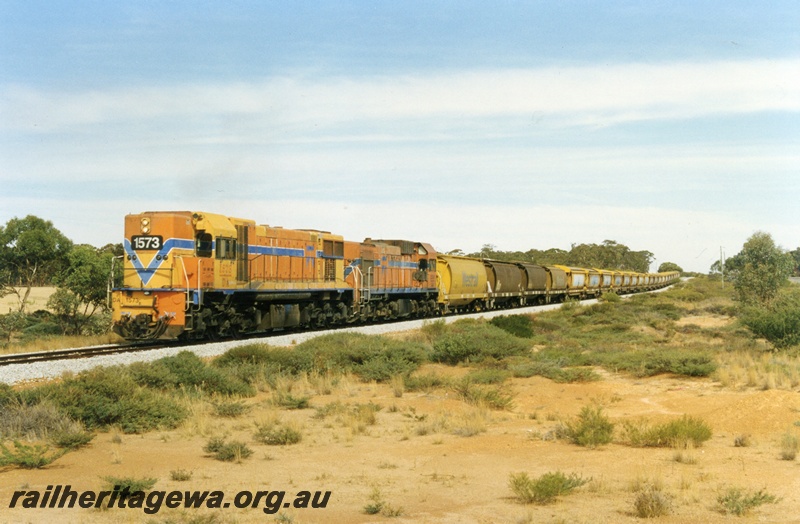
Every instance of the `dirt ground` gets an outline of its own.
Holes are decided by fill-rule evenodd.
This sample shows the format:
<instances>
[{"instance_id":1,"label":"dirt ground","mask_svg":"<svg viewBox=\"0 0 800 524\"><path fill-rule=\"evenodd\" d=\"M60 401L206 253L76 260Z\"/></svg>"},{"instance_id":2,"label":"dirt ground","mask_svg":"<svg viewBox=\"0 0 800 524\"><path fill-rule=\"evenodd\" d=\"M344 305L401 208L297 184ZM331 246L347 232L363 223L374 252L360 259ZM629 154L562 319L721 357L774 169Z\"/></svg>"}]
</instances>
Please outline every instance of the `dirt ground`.
<instances>
[{"instance_id":1,"label":"dirt ground","mask_svg":"<svg viewBox=\"0 0 800 524\"><path fill-rule=\"evenodd\" d=\"M183 428L128 436L114 431L98 434L88 447L64 456L43 470L4 469L0 471L0 522L198 522L425 522L429 523L638 522L633 509L637 486L653 482L671 496L673 511L658 522L800 522L800 462L780 460L781 436L800 431L800 398L797 391L723 388L711 379L690 379L667 376L639 379L598 370L604 380L583 384L558 384L540 377L509 380L515 403L510 411L492 411L468 405L445 388L424 392L402 392L388 384L363 383L349 377L339 381L308 380L292 385L292 395L310 395L311 408L291 411L274 409L267 392L246 401L253 411L237 419L212 416L205 402L192 403L194 413ZM70 484L74 490L101 490L104 476L158 478L154 490L222 490L229 501L241 490L284 490L288 503L299 491L331 491L327 508L281 508L276 514L265 514L261 508L163 509L151 516L138 509L8 509L13 490L46 490L48 485ZM660 423L686 414L704 419L713 427L713 438L697 449L635 448L615 443L592 450L551 438L553 428L593 403L601 405L614 422L642 419ZM515 499L508 484L511 473L526 472L533 478L557 470L593 480L550 505L524 505ZM717 496L732 486L779 496L778 503L759 506L743 517L726 516L717 511ZM302 429L301 443L272 447L253 441L254 423L278 417ZM202 450L212 435L246 441L255 454L239 463L217 461ZM319 416L317 409L337 401L347 405L372 403L381 406L374 424L365 425L344 416ZM429 364L421 372L458 377L469 370ZM377 499L383 502L382 514L369 515L363 509ZM171 477L179 470L191 472L190 480L178 481ZM736 448L734 439L746 435L750 445Z\"/></svg>"}]
</instances>

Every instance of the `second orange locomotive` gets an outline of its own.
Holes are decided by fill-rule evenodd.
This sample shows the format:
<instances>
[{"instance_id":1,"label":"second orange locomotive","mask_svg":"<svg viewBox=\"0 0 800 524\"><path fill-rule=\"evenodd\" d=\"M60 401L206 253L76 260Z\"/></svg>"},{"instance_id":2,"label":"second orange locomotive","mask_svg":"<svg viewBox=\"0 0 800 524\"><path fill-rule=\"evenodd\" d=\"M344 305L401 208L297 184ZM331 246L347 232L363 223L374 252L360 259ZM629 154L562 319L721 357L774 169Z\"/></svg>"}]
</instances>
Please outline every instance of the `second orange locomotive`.
<instances>
[{"instance_id":1,"label":"second orange locomotive","mask_svg":"<svg viewBox=\"0 0 800 524\"><path fill-rule=\"evenodd\" d=\"M287 327L316 327L377 319L433 315L436 309L437 290L435 273L436 253L429 245L403 241L379 241L351 242L328 232L312 230L294 230L255 224L251 221L209 213L179 212L149 212L127 216L125 222L123 286L112 293L114 330L126 339L183 338L214 338Z\"/></svg>"}]
</instances>

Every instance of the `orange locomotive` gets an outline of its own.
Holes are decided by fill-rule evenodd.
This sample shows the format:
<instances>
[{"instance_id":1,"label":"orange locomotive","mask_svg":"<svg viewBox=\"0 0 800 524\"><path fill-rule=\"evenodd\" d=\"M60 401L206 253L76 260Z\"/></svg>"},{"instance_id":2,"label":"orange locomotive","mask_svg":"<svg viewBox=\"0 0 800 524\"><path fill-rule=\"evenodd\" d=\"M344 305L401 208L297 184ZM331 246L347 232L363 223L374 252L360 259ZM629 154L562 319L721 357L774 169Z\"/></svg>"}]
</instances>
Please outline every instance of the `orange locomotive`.
<instances>
[{"instance_id":1,"label":"orange locomotive","mask_svg":"<svg viewBox=\"0 0 800 524\"><path fill-rule=\"evenodd\" d=\"M322 231L285 229L210 213L180 212L150 212L126 216L125 223L123 285L112 293L114 331L127 339L189 339L214 338L288 327L319 327L390 318L431 315L435 313L437 293L435 274L436 253L429 245L404 241L384 241L346 242L341 236Z\"/></svg>"}]
</instances>

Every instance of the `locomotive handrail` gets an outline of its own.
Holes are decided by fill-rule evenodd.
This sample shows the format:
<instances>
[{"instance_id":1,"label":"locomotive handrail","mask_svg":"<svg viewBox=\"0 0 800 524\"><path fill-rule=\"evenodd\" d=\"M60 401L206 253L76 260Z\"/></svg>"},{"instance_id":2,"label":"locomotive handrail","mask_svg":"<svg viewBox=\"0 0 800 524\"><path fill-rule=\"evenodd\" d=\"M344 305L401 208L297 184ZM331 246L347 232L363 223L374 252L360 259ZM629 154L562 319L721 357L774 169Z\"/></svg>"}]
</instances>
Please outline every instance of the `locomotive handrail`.
<instances>
[{"instance_id":1,"label":"locomotive handrail","mask_svg":"<svg viewBox=\"0 0 800 524\"><path fill-rule=\"evenodd\" d=\"M182 267L186 285L186 299L185 303L186 303L184 311L189 311L190 306L189 283L190 285L187 271L185 266L185 262L182 255L178 255L174 258L180 259ZM198 283L200 279L200 275L198 271Z\"/></svg>"},{"instance_id":2,"label":"locomotive handrail","mask_svg":"<svg viewBox=\"0 0 800 524\"><path fill-rule=\"evenodd\" d=\"M354 280L354 289L357 289L359 295L357 298L359 303L368 303L371 299L371 291L369 287L364 285L364 278L363 273L359 266L353 266Z\"/></svg>"},{"instance_id":3,"label":"locomotive handrail","mask_svg":"<svg viewBox=\"0 0 800 524\"><path fill-rule=\"evenodd\" d=\"M201 281L202 280L201 275L202 275L201 271L201 267L202 259L198 257L197 270L197 294L198 304L202 304L202 300Z\"/></svg>"}]
</instances>

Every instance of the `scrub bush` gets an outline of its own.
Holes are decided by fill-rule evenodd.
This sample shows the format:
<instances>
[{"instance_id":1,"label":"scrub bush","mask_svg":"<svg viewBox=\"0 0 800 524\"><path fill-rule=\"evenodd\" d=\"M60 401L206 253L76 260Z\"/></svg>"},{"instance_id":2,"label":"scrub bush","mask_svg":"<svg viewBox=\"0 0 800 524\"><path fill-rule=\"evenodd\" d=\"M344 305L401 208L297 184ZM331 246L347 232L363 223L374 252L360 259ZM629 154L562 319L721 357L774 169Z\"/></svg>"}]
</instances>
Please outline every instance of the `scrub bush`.
<instances>
[{"instance_id":1,"label":"scrub bush","mask_svg":"<svg viewBox=\"0 0 800 524\"><path fill-rule=\"evenodd\" d=\"M565 495L588 482L592 479L585 479L573 473L568 476L558 470L554 473L547 473L535 479L531 479L525 472L510 475L509 486L512 491L521 502L528 504L533 503L542 505L554 502L558 496Z\"/></svg>"},{"instance_id":2,"label":"scrub bush","mask_svg":"<svg viewBox=\"0 0 800 524\"><path fill-rule=\"evenodd\" d=\"M782 290L774 301L767 306L756 306L744 308L740 317L743 324L749 328L756 336L764 338L773 344L776 348L783 349L800 344L800 289L793 289Z\"/></svg>"},{"instance_id":3,"label":"scrub bush","mask_svg":"<svg viewBox=\"0 0 800 524\"><path fill-rule=\"evenodd\" d=\"M0 442L0 467L4 466L13 465L26 469L36 469L41 468L51 463L65 454L67 450L60 450L51 453L49 445L37 444L27 445L15 440L13 443L14 450L8 447L4 443Z\"/></svg>"},{"instance_id":4,"label":"scrub bush","mask_svg":"<svg viewBox=\"0 0 800 524\"><path fill-rule=\"evenodd\" d=\"M766 492L762 489L755 493L749 492L737 487L731 487L717 497L718 510L724 514L733 514L738 516L742 516L748 513L752 509L760 505L768 503L778 503L777 497Z\"/></svg>"},{"instance_id":5,"label":"scrub bush","mask_svg":"<svg viewBox=\"0 0 800 524\"><path fill-rule=\"evenodd\" d=\"M432 360L452 365L464 362L478 362L488 359L500 360L506 357L523 355L529 353L531 348L530 343L486 322L469 319L457 321L448 326L448 330L433 342Z\"/></svg>"},{"instance_id":6,"label":"scrub bush","mask_svg":"<svg viewBox=\"0 0 800 524\"><path fill-rule=\"evenodd\" d=\"M213 394L251 396L255 395L255 389L251 386L238 378L219 369L208 365L195 354L188 351L182 351L176 355L160 359L148 364L139 363L131 365L129 369L133 378L138 384L159 389L169 389L186 388Z\"/></svg>"},{"instance_id":7,"label":"scrub bush","mask_svg":"<svg viewBox=\"0 0 800 524\"><path fill-rule=\"evenodd\" d=\"M533 322L531 317L527 315L504 315L492 318L489 323L515 336L522 338L533 338Z\"/></svg>"},{"instance_id":8,"label":"scrub bush","mask_svg":"<svg viewBox=\"0 0 800 524\"><path fill-rule=\"evenodd\" d=\"M38 404L47 400L56 405L72 419L81 421L88 429L103 428L118 424L124 433L139 433L160 428L174 428L187 417L187 410L168 397L138 385L122 367L90 369L72 377L67 377L60 382L25 390L21 394L24 402L31 404Z\"/></svg>"},{"instance_id":9,"label":"scrub bush","mask_svg":"<svg viewBox=\"0 0 800 524\"><path fill-rule=\"evenodd\" d=\"M256 431L253 436L254 440L263 444L270 445L288 445L297 443L302 440L302 434L300 430L291 425L280 423L267 423L263 424L256 424Z\"/></svg>"},{"instance_id":10,"label":"scrub bush","mask_svg":"<svg viewBox=\"0 0 800 524\"><path fill-rule=\"evenodd\" d=\"M564 437L581 446L593 448L603 444L607 444L611 442L613 437L614 424L604 415L601 407L594 407L584 406L576 419L561 426L558 430L559 435Z\"/></svg>"},{"instance_id":11,"label":"scrub bush","mask_svg":"<svg viewBox=\"0 0 800 524\"><path fill-rule=\"evenodd\" d=\"M223 438L219 437L214 437L208 441L204 447L204 451L210 454L217 460L230 462L235 461L240 461L251 456L253 452L246 444L240 441L227 441Z\"/></svg>"}]
</instances>

